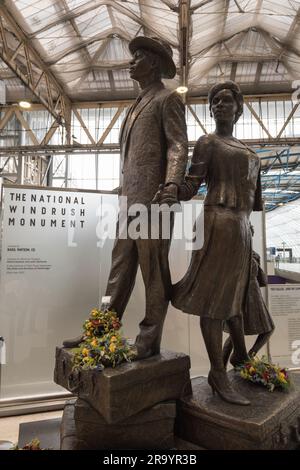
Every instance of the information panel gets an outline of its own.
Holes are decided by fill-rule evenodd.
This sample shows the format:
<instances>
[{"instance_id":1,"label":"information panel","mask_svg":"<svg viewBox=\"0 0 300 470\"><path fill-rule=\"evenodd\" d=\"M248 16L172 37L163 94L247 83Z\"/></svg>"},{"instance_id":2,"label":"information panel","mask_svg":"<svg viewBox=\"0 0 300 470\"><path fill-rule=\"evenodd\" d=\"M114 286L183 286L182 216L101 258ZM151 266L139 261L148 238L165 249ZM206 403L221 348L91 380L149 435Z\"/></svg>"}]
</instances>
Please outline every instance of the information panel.
<instances>
[{"instance_id":1,"label":"information panel","mask_svg":"<svg viewBox=\"0 0 300 470\"><path fill-rule=\"evenodd\" d=\"M63 339L75 336L81 331L81 326L90 309L98 305L102 250L99 244L96 227L101 217L103 198L110 198L117 205L116 197L87 192L9 187L5 187L3 193L1 282L0 291L0 334L5 338L7 353L7 364L2 366L2 376L1 397L6 398L54 393L60 390L52 381L56 346L62 344Z\"/></svg>"},{"instance_id":2,"label":"information panel","mask_svg":"<svg viewBox=\"0 0 300 470\"><path fill-rule=\"evenodd\" d=\"M274 362L278 363L282 366L289 367L300 367L300 284L279 284L277 285L269 285L269 301L270 309L275 325L275 331L272 336L270 342L272 358Z\"/></svg>"}]
</instances>

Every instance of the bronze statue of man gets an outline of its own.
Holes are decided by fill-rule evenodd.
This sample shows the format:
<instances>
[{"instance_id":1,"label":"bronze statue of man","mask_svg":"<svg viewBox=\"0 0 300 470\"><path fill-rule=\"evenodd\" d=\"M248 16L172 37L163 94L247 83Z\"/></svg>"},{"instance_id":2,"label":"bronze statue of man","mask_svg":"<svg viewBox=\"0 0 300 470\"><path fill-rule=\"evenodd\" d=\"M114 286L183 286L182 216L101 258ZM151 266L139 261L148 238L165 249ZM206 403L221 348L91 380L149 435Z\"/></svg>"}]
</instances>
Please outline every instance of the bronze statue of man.
<instances>
[{"instance_id":1,"label":"bronze statue of man","mask_svg":"<svg viewBox=\"0 0 300 470\"><path fill-rule=\"evenodd\" d=\"M186 167L188 151L184 104L177 93L166 89L160 79L165 78L173 78L177 72L172 57L172 51L169 45L157 38L137 37L130 42L129 47L132 57L129 70L131 78L139 83L141 91L137 99L129 109L123 123L120 133L121 167L122 169L120 195L127 197L127 207L129 208L134 204L143 204L150 215L150 205L159 190L159 204L177 202L178 187L182 182ZM112 263L107 288L106 295L111 297L110 306L122 318L134 286L138 266L140 266L145 286L146 302L146 310L144 319L140 324L140 332L136 339L137 358L143 359L159 353L163 326L170 298L171 283L168 259L170 239L157 238L137 239L120 237L120 224L118 223L117 235L112 254ZM74 341L65 341L63 346L70 347L74 346ZM132 220L128 216L127 223Z\"/></svg>"}]
</instances>

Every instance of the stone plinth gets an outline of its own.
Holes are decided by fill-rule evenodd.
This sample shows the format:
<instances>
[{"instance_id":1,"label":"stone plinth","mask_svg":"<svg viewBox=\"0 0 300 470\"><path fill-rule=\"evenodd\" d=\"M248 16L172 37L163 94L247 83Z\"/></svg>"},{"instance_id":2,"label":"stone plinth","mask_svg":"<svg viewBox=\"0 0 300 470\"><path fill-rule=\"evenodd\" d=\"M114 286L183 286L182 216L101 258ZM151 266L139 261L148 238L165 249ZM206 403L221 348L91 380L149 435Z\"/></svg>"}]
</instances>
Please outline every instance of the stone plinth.
<instances>
[{"instance_id":1,"label":"stone plinth","mask_svg":"<svg viewBox=\"0 0 300 470\"><path fill-rule=\"evenodd\" d=\"M154 406L148 410L143 411L134 416L116 424L107 424L103 417L98 413L86 402L81 399L71 401L66 404L63 416L61 428L61 450L83 450L87 449L92 450L115 449L169 449L174 447L174 426L176 411L176 406L175 401L162 403Z\"/></svg>"},{"instance_id":2,"label":"stone plinth","mask_svg":"<svg viewBox=\"0 0 300 470\"><path fill-rule=\"evenodd\" d=\"M66 388L77 395L88 403L110 424L116 423L124 420L159 403L171 400L175 400L191 392L191 386L189 374L190 364L189 356L184 354L162 351L160 355L130 363L124 363L115 368L106 368L102 371L92 370L81 371L77 373L72 372L72 350L64 348L57 348L54 379L56 383Z\"/></svg>"},{"instance_id":3,"label":"stone plinth","mask_svg":"<svg viewBox=\"0 0 300 470\"><path fill-rule=\"evenodd\" d=\"M224 402L217 395L213 395L205 377L201 377L193 380L192 384L193 396L181 398L178 403L175 433L181 438L208 449L230 450L259 449L297 449L300 444L300 374L291 374L295 387L288 393L279 391L269 392L263 387L248 382L239 377L238 373L230 370L229 377L233 384L234 388L251 401L251 406L239 406Z\"/></svg>"}]
</instances>

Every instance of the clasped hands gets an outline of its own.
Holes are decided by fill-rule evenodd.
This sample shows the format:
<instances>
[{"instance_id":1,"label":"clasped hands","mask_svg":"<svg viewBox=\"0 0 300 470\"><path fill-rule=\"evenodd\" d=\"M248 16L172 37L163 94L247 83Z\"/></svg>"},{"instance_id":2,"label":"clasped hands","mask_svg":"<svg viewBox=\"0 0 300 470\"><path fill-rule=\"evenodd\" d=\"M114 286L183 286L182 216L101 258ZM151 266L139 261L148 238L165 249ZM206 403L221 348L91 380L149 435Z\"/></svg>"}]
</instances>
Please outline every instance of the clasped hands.
<instances>
[{"instance_id":1,"label":"clasped hands","mask_svg":"<svg viewBox=\"0 0 300 470\"><path fill-rule=\"evenodd\" d=\"M174 204L178 204L178 186L174 183L170 183L166 185L164 184L159 185L159 188L152 200L152 204L157 204L161 205L165 204L169 206L171 206Z\"/></svg>"}]
</instances>

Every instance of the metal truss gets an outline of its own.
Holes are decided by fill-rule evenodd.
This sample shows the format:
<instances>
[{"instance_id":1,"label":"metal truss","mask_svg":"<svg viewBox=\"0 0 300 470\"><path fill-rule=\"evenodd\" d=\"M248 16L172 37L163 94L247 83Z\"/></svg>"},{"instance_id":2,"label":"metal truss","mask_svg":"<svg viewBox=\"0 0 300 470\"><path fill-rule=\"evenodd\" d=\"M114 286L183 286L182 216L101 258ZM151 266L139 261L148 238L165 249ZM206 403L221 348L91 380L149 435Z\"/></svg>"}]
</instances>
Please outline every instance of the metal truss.
<instances>
[{"instance_id":1,"label":"metal truss","mask_svg":"<svg viewBox=\"0 0 300 470\"><path fill-rule=\"evenodd\" d=\"M68 101L72 93L70 83L76 83L78 90L91 72L106 70L109 80L111 96L121 97L125 96L115 81L113 72L117 69L126 70L127 61L114 64L109 60L98 61L110 41L116 36L128 42L137 34L157 36L168 41L171 46L179 52L179 73L180 84L191 88L189 93L198 93L203 89L193 85L194 78L189 76L189 69L196 64L199 58L210 58L199 70L198 82L217 66L222 73L223 64L231 64L230 79L235 80L238 65L250 62L257 63L256 70L249 79L255 90L273 89L273 82L267 84L262 79L263 65L273 61L276 74L279 64L285 71L286 81L291 82L298 77L296 65L299 61L300 54L296 39L299 31L300 17L300 9L290 12L291 22L283 28L282 34L276 34L267 21L261 21L262 16L273 15L271 1L270 12L262 11L263 0L256 0L255 9L238 0L224 0L218 3L211 0L194 1L188 0L163 0L152 5L151 1L141 0L132 1L92 0L72 5L65 0L54 3L62 7L57 16L49 17L49 24L43 24L32 33L23 33L30 30L30 18L21 15L22 7L12 0L0 0L0 40L2 44L1 57L10 68L50 111L56 119L69 122ZM42 34L60 25L69 25L73 30L74 42L53 54L48 51L45 55L45 59L41 59L42 49L39 39ZM111 27L86 37L81 34L80 19L85 17L92 18L93 12L103 6L109 16ZM80 54L83 74L72 78L71 82L66 77L64 89L61 83L64 79L58 67L50 67L76 52ZM167 18L169 14L178 14L178 40L175 34L171 35L154 20L148 10L158 10L160 2L162 7L162 16ZM197 21L192 20L207 15L207 34L208 40L191 47L192 28L197 29ZM258 55L255 50L248 57L240 47L242 41L255 33L262 46L262 53ZM129 20L128 24L135 24L135 33L131 28L119 27L123 18ZM98 50L91 52L89 46L102 40ZM291 89L279 79L275 85L281 89ZM210 20L209 16L217 20L217 27ZM134 90L129 90L127 96L133 96ZM37 10L42 7L31 4ZM208 13L206 5L211 6ZM268 46L264 52L264 43ZM245 87L249 86L242 81Z\"/></svg>"},{"instance_id":2,"label":"metal truss","mask_svg":"<svg viewBox=\"0 0 300 470\"><path fill-rule=\"evenodd\" d=\"M53 157L40 156L23 154L19 152L14 155L12 154L7 157L0 156L0 178L4 180L6 183L32 185L46 185L48 182L49 169L51 165Z\"/></svg>"},{"instance_id":3,"label":"metal truss","mask_svg":"<svg viewBox=\"0 0 300 470\"><path fill-rule=\"evenodd\" d=\"M179 5L179 40L180 62L180 69L179 73L181 86L188 87L189 65L190 58L189 55L189 46L191 35L191 30L190 25L191 23L190 18L192 13L190 8L191 0L180 0Z\"/></svg>"},{"instance_id":4,"label":"metal truss","mask_svg":"<svg viewBox=\"0 0 300 470\"><path fill-rule=\"evenodd\" d=\"M81 129L81 134L85 136L85 143L75 140L63 138L63 145L53 145L52 137L58 132L66 131L55 119L49 121L43 136L38 139L34 129L30 127L29 113L23 114L17 106L5 107L0 120L0 140L9 138L11 132L7 131L7 126L11 119L15 119L19 129L14 130L24 132L28 137L30 144L12 146L0 146L0 157L4 163L8 157L16 163L13 171L8 169L8 161L0 169L0 175L10 181L27 181L34 180L36 184L47 184L48 176L51 172L51 162L54 155L82 155L91 153L119 153L119 142L107 143L107 137L115 127L117 121L124 110L130 104L130 100L122 102L92 103L72 104L71 114ZM264 124L261 118L255 112L251 113L263 130L267 131L268 138L262 139L250 139L244 141L255 148L261 160L262 168L262 186L266 204L266 210L272 210L280 205L300 197L300 138L296 137L284 138L282 129L286 127L295 112L293 108L277 136L273 137ZM85 116L88 109L99 109L114 108L110 121L106 121L106 126L96 139L89 122ZM208 132L192 104L207 102L203 99L195 102L189 102L187 106L194 120L195 126L199 126L199 134ZM36 172L33 165L32 174L24 172L22 168L29 168L28 162L35 160L41 159L40 172ZM250 103L261 97L246 97L246 103ZM44 109L41 105L33 105L32 112ZM189 141L190 150L194 147L195 142ZM201 187L199 193L203 195L206 187ZM284 99L279 94L279 99ZM254 108L250 105L250 110Z\"/></svg>"},{"instance_id":5,"label":"metal truss","mask_svg":"<svg viewBox=\"0 0 300 470\"><path fill-rule=\"evenodd\" d=\"M64 125L68 131L70 127L70 114L71 102L65 93L62 86L54 76L48 67L32 44L11 13L7 8L4 0L0 1L0 57L23 83L36 97L51 114L59 125Z\"/></svg>"},{"instance_id":6,"label":"metal truss","mask_svg":"<svg viewBox=\"0 0 300 470\"><path fill-rule=\"evenodd\" d=\"M61 145L68 145L72 144L72 133L71 124L72 114L75 116L88 139L88 143L97 147L101 147L109 133L113 129L116 122L121 114L130 104L132 100L116 101L96 103L71 103L68 111L69 129L63 133L62 123L56 118L50 120L48 126L42 139L39 142L34 131L26 120L18 105L2 107L2 115L0 121L0 139L5 136L5 129L10 120L16 117L20 125L22 130L26 132L30 140L30 145L36 146L39 145L46 150L54 134L59 130L65 136ZM273 94L269 96L245 96L245 103L253 117L267 137L243 140L250 145L261 147L272 145L274 146L295 145L299 145L300 138L296 137L284 137L283 132L293 117L300 103L296 103L276 136L272 135L267 126L263 121L264 117L258 115L251 104L255 101L264 100L277 100ZM100 108L113 108L116 110L114 115L104 131L97 141L93 138L89 129L89 123L85 122L80 110L87 109L98 109ZM197 109L192 108L194 104L204 104L208 101L204 99L192 100L194 99L188 99L187 108L192 116L201 133L209 133L204 123L197 114ZM40 105L33 105L31 109L26 113L45 109L45 107ZM277 95L278 100L290 99L290 96L284 95ZM74 149L77 145L82 146L80 142L73 140ZM189 144L193 145L194 141ZM9 147L5 150L9 151Z\"/></svg>"},{"instance_id":7,"label":"metal truss","mask_svg":"<svg viewBox=\"0 0 300 470\"><path fill-rule=\"evenodd\" d=\"M279 151L273 151L273 154L266 156L262 155L268 151L261 149L256 151L260 156L262 168L262 173L261 177L262 181L262 188L266 203L266 210L270 211L289 202L293 201L300 198L300 149L293 150L291 147L287 147Z\"/></svg>"}]
</instances>

